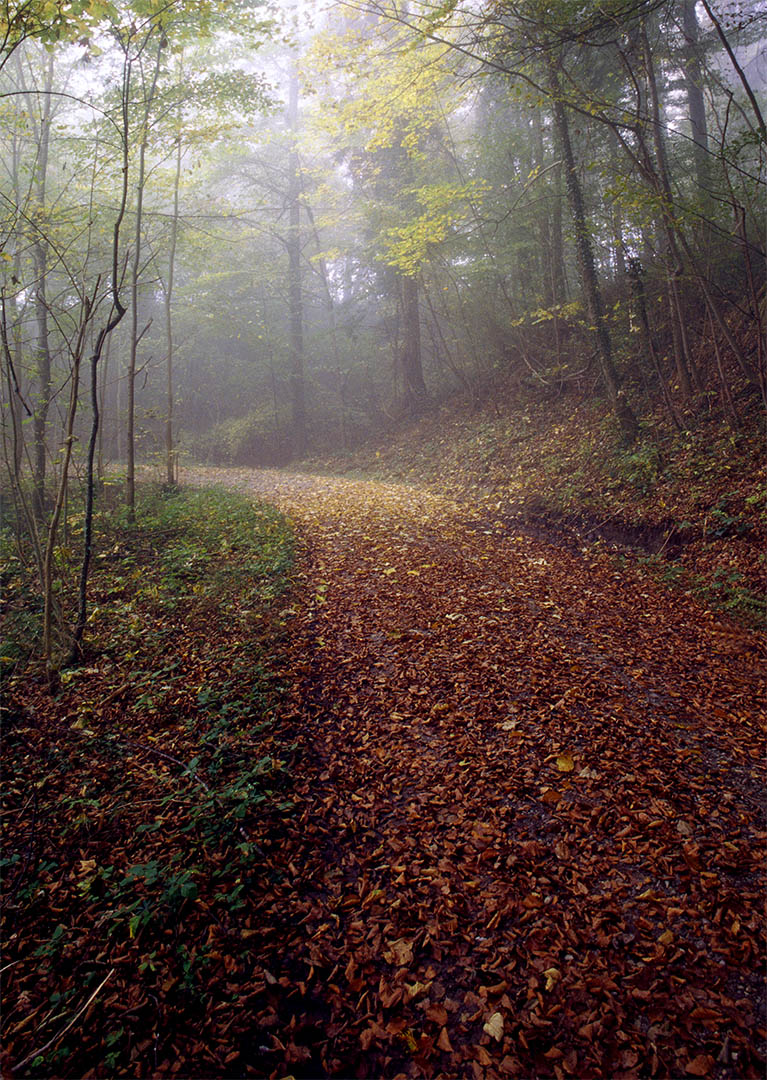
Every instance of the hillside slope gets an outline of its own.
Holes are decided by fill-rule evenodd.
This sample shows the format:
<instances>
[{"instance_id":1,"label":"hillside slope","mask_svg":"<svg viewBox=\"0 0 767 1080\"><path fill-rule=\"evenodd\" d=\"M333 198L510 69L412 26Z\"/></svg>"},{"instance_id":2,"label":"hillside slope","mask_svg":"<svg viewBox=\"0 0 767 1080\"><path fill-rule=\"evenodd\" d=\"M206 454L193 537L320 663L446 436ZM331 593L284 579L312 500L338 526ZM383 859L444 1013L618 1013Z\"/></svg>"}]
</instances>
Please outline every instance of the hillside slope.
<instances>
[{"instance_id":1,"label":"hillside slope","mask_svg":"<svg viewBox=\"0 0 767 1080\"><path fill-rule=\"evenodd\" d=\"M630 449L622 448L614 422L599 402L563 398L472 408L456 401L439 407L418 420L380 435L349 453L307 463L313 471L328 471L424 484L439 492L481 503L495 521L567 544L604 543L616 545L616 558L684 590L701 601L752 625L763 624L767 583L767 464L764 451L763 418L755 412L740 431L733 431L714 416L698 417L679 433L670 433L663 417L656 414L642 425L640 441Z\"/></svg>"}]
</instances>

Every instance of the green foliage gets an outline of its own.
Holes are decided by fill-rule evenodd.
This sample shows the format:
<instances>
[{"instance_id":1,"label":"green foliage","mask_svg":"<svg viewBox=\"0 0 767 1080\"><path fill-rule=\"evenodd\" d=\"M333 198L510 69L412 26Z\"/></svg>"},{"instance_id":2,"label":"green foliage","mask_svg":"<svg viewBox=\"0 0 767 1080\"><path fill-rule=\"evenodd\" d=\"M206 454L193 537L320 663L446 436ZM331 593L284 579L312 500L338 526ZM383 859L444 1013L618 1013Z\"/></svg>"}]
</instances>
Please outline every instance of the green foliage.
<instances>
[{"instance_id":1,"label":"green foliage","mask_svg":"<svg viewBox=\"0 0 767 1080\"><path fill-rule=\"evenodd\" d=\"M276 423L273 411L264 407L249 411L245 415L224 420L210 428L203 436L195 438L194 455L196 460L216 462L222 464L239 465L268 463L275 458L281 437L285 438L289 423L286 411L281 410Z\"/></svg>"},{"instance_id":2,"label":"green foliage","mask_svg":"<svg viewBox=\"0 0 767 1080\"><path fill-rule=\"evenodd\" d=\"M18 844L8 843L1 863L5 889L3 916L25 935L25 963L31 950L41 978L56 987L65 986L74 963L88 988L92 958L131 954L146 990L174 985L176 994L205 1007L212 997L205 978L211 947L184 935L185 914L204 906L214 924L235 926L248 893L261 872L261 821L291 812L289 767L275 751L269 715L279 691L269 667L274 641L262 626L275 598L288 587L294 537L279 512L227 491L166 491L159 487L139 488L138 523L132 526L117 507L103 507L97 517L96 606L89 634L106 652L92 654L88 664L63 672L57 700L46 705L54 719L49 727L38 714L32 755L24 738L8 740L9 771L25 777L24 788L4 793L19 816ZM127 1070L130 1044L119 1024L107 1034L105 1059L116 1073ZM29 722L17 702L34 681L17 673L9 682L11 729ZM61 1046L42 1056L36 1068L59 1071ZM28 826L36 831L34 861L25 847ZM105 972L101 963L93 975L101 981Z\"/></svg>"},{"instance_id":3,"label":"green foliage","mask_svg":"<svg viewBox=\"0 0 767 1080\"><path fill-rule=\"evenodd\" d=\"M737 493L728 492L721 495L716 504L711 508L709 516L710 523L708 531L713 538L721 538L729 536L742 536L749 532L751 527L749 520L735 505L739 498ZM746 503L749 509L758 506L762 492L755 492Z\"/></svg>"},{"instance_id":4,"label":"green foliage","mask_svg":"<svg viewBox=\"0 0 767 1080\"><path fill-rule=\"evenodd\" d=\"M616 473L619 477L638 491L642 496L648 494L656 485L663 472L664 466L662 455L658 447L653 442L643 442L630 452L624 452L618 457Z\"/></svg>"}]
</instances>

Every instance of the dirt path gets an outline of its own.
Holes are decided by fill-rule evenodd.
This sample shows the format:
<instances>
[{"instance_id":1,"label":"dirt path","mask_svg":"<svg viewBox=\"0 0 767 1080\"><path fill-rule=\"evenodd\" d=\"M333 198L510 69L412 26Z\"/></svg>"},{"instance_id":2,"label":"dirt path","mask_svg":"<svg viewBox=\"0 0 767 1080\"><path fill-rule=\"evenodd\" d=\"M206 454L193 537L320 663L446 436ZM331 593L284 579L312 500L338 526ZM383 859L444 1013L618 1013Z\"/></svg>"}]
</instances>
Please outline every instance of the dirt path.
<instances>
[{"instance_id":1,"label":"dirt path","mask_svg":"<svg viewBox=\"0 0 767 1080\"><path fill-rule=\"evenodd\" d=\"M262 891L250 897L252 928L243 944L252 959L254 987L231 1031L240 1032L238 1069L279 1076L763 1076L764 1041L762 920L764 829L763 653L757 636L734 628L680 597L618 574L606 554L565 552L526 537L505 536L469 509L409 487L273 473L211 470L205 476L277 502L294 518L304 547L295 605L282 613L289 626L288 705L281 722L295 743L296 816L267 852Z\"/></svg>"}]
</instances>

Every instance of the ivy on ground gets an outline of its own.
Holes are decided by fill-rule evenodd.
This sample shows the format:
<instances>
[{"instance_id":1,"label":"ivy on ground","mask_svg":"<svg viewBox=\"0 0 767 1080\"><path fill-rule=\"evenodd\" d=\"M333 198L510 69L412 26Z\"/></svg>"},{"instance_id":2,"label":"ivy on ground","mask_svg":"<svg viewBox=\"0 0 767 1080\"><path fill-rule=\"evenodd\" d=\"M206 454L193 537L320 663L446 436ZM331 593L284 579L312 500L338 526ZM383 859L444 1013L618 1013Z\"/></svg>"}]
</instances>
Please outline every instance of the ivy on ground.
<instances>
[{"instance_id":1,"label":"ivy on ground","mask_svg":"<svg viewBox=\"0 0 767 1080\"><path fill-rule=\"evenodd\" d=\"M176 1055L169 1035L179 1027L196 1024L201 1013L233 1005L220 946L214 947L211 928L238 942L248 931L244 897L261 872L260 835L292 808L284 747L277 746L270 716L280 690L270 672L270 654L280 647L281 628L274 601L288 588L294 537L280 513L227 492L146 493L133 529L114 510L101 515L89 633L93 651L86 665L64 670L55 696L19 660L20 629L34 627L35 612L21 568L12 582L9 626L16 636L6 654L3 814L4 1052L8 1073L39 1076L171 1072ZM68 1024L86 1006L90 1022ZM222 1067L209 1061L203 1072Z\"/></svg>"}]
</instances>

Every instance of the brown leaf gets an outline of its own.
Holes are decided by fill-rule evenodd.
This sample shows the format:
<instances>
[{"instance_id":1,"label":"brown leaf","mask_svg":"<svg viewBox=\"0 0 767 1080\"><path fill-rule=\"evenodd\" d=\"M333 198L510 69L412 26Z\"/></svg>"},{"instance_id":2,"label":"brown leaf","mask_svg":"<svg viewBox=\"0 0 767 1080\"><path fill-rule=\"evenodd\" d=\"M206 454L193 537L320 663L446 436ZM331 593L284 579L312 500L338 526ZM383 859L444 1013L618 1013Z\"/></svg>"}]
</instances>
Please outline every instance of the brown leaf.
<instances>
[{"instance_id":1,"label":"brown leaf","mask_svg":"<svg viewBox=\"0 0 767 1080\"><path fill-rule=\"evenodd\" d=\"M447 1029L443 1027L440 1032L440 1034L436 1044L442 1052L452 1053L453 1049L449 1039Z\"/></svg>"},{"instance_id":2,"label":"brown leaf","mask_svg":"<svg viewBox=\"0 0 767 1080\"><path fill-rule=\"evenodd\" d=\"M412 944L404 939L398 939L393 941L388 942L389 948L385 950L383 954L386 961L391 964L402 967L409 965L413 960Z\"/></svg>"},{"instance_id":3,"label":"brown leaf","mask_svg":"<svg viewBox=\"0 0 767 1080\"><path fill-rule=\"evenodd\" d=\"M432 1004L426 1011L426 1016L437 1024L442 1027L447 1024L448 1016L447 1010L441 1004Z\"/></svg>"},{"instance_id":4,"label":"brown leaf","mask_svg":"<svg viewBox=\"0 0 767 1080\"><path fill-rule=\"evenodd\" d=\"M703 1054L699 1054L689 1062L685 1067L685 1072L690 1075L701 1077L707 1076L714 1064L714 1059L711 1055Z\"/></svg>"}]
</instances>

